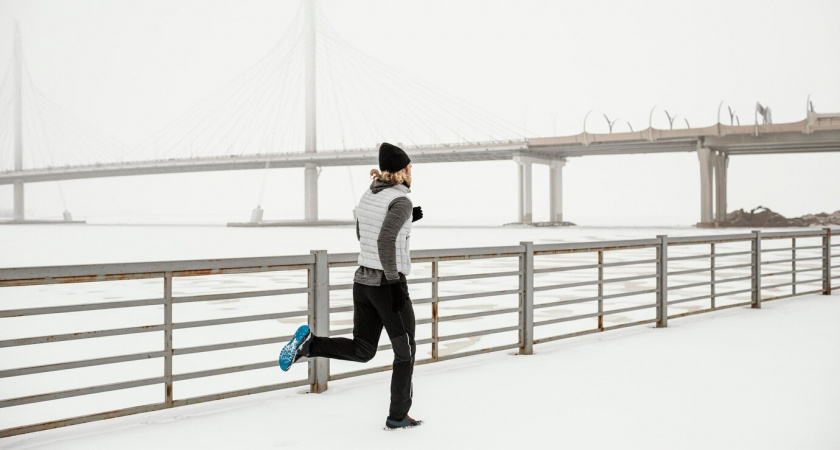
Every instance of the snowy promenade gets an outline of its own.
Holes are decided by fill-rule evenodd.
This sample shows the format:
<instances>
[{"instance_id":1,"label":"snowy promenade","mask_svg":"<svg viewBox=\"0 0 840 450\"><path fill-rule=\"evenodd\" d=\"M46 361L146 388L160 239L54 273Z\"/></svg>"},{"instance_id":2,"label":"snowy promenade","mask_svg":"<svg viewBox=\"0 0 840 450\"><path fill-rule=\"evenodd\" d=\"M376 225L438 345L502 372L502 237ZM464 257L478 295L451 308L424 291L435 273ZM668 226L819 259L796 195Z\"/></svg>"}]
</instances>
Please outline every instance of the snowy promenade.
<instances>
[{"instance_id":1,"label":"snowy promenade","mask_svg":"<svg viewBox=\"0 0 840 450\"><path fill-rule=\"evenodd\" d=\"M304 394L301 388L103 421L0 440L1 449L266 449L287 448L334 449L537 448L606 449L840 449L840 292L829 297L814 295L765 303L762 310L739 308L672 320L666 330L644 326L538 345L533 356L514 356L510 351L417 367L415 377L415 402L411 415L427 422L421 428L394 432L382 431L387 408L389 372L333 382L325 395Z\"/></svg>"}]
</instances>

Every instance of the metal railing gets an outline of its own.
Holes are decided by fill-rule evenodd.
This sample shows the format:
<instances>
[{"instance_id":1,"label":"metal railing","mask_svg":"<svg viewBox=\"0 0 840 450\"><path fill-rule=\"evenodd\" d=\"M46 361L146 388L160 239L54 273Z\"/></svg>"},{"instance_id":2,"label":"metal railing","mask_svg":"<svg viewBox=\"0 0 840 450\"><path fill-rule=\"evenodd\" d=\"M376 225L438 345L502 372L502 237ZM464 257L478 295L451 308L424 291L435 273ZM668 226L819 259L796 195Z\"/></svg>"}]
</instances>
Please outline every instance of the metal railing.
<instances>
[{"instance_id":1,"label":"metal railing","mask_svg":"<svg viewBox=\"0 0 840 450\"><path fill-rule=\"evenodd\" d=\"M669 238L539 245L524 241L517 246L413 251L411 260L419 272L427 270L428 276L414 274L409 282L418 319L417 347L428 346L428 357L415 362L423 364L495 351L517 349L520 354L532 354L534 344L644 324L666 327L669 319L734 307L760 308L763 302L800 295L831 292L835 269L831 228L822 230ZM348 296L353 275L341 276L342 284L331 284L331 272L355 267L357 255L313 251L308 255L260 258L0 269L0 288L150 280L162 280L162 295L151 298L10 309L0 296L0 322L24 319L49 327L49 317L70 317L83 312L104 311L112 317L131 316L135 308L158 308L164 313L157 324L0 339L0 351L84 340L102 342L119 337L157 333L155 350L23 367L0 368L0 380L26 380L47 373L150 360L163 361L161 375L9 398L5 388L0 395L0 410L8 419L16 408L38 404L45 405L42 412L52 411L47 402L150 386L163 387L160 401L0 429L0 438L81 423L262 392L309 385L312 392L324 392L329 381L388 370L389 364L331 374L330 360L318 358L308 361L308 374L288 381L234 389L214 387L211 394L175 398L175 386L180 382L275 368L277 349L292 336L287 332L248 340L234 332L210 333L225 342L205 345L173 345L180 330L209 330L234 324L295 325L306 317L316 336L350 335L352 328L332 328L331 322L354 311ZM195 277L208 277L286 272L302 281L298 287L177 296L172 286ZM268 360L183 372L172 370L176 357L266 346L274 346ZM285 307L284 311L208 319L176 321L172 314L176 308L260 299ZM447 344L466 340L472 347L465 351L442 348ZM302 296L307 308L295 307L289 297ZM418 297L416 291L429 287L429 296ZM442 326L452 327L452 333L443 333ZM276 371L276 379L291 378ZM492 304L466 304L478 300ZM485 338L487 345L476 345Z\"/></svg>"}]
</instances>

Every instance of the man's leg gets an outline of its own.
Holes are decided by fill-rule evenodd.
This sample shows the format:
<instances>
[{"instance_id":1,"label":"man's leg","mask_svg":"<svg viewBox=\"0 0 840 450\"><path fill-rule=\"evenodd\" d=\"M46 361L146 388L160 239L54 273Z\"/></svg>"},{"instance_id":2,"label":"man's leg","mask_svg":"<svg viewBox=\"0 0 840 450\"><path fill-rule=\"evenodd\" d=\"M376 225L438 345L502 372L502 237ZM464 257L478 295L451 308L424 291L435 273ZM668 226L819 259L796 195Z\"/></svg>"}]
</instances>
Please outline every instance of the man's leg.
<instances>
[{"instance_id":1,"label":"man's leg","mask_svg":"<svg viewBox=\"0 0 840 450\"><path fill-rule=\"evenodd\" d=\"M391 386L391 401L389 416L393 419L400 420L406 416L412 404L412 377L416 351L415 334L415 316L410 298L406 303L401 312L395 314L391 308L390 290L388 286L381 286L378 290L371 302L378 312L393 347L394 359Z\"/></svg>"},{"instance_id":2,"label":"man's leg","mask_svg":"<svg viewBox=\"0 0 840 450\"><path fill-rule=\"evenodd\" d=\"M354 283L353 289L354 309L354 320L353 339L344 338L314 337L309 349L309 357L323 357L360 362L367 362L375 355L383 326L376 308L372 304L371 294L376 292L378 288Z\"/></svg>"}]
</instances>

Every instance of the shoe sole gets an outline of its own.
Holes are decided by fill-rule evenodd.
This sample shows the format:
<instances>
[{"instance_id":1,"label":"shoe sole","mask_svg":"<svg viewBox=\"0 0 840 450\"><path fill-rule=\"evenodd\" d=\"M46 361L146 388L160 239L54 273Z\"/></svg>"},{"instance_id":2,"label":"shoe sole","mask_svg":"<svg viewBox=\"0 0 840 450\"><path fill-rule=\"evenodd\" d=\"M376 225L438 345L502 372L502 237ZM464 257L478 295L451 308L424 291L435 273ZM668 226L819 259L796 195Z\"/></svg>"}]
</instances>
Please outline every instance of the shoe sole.
<instances>
[{"instance_id":1,"label":"shoe sole","mask_svg":"<svg viewBox=\"0 0 840 450\"><path fill-rule=\"evenodd\" d=\"M303 342L304 339L310 331L309 327L307 325L303 325L298 328L293 337L283 348L280 353L278 361L280 368L284 371L288 371L291 366L294 362L294 358Z\"/></svg>"},{"instance_id":2,"label":"shoe sole","mask_svg":"<svg viewBox=\"0 0 840 450\"><path fill-rule=\"evenodd\" d=\"M409 429L418 427L423 424L423 421L417 421L417 424L413 425L404 426L400 427L396 427L392 428L387 426L383 429L386 431L396 431L405 429Z\"/></svg>"}]
</instances>

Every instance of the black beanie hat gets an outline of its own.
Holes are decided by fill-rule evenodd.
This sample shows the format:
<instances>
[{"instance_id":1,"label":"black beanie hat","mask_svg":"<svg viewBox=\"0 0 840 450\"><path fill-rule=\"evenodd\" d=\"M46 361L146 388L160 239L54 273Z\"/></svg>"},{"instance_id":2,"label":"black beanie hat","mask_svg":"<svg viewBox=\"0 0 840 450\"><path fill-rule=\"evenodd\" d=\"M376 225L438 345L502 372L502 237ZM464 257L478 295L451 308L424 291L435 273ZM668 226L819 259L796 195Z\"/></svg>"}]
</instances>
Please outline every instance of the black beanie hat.
<instances>
[{"instance_id":1,"label":"black beanie hat","mask_svg":"<svg viewBox=\"0 0 840 450\"><path fill-rule=\"evenodd\" d=\"M387 171L391 173L396 173L408 166L411 161L407 154L400 148L386 142L381 144L379 151L379 167L381 171Z\"/></svg>"}]
</instances>

